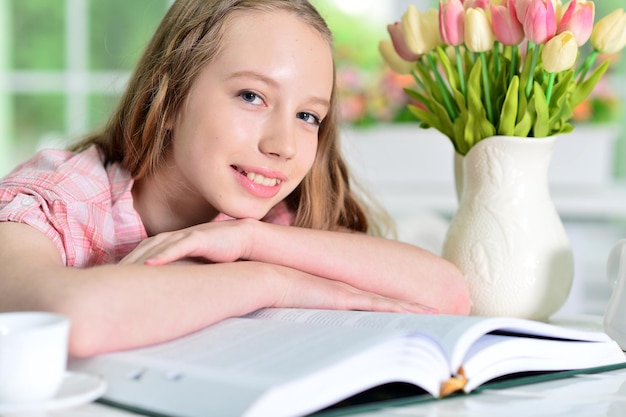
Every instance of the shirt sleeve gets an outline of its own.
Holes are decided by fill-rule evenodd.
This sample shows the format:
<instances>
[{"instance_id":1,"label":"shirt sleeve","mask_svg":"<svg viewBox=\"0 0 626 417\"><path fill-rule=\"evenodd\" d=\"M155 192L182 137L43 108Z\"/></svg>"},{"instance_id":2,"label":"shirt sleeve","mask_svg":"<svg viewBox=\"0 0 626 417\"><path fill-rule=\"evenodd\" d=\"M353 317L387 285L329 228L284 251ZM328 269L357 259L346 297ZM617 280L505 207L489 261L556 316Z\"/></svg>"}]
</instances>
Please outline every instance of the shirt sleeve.
<instances>
[{"instance_id":1,"label":"shirt sleeve","mask_svg":"<svg viewBox=\"0 0 626 417\"><path fill-rule=\"evenodd\" d=\"M60 150L44 150L20 166L0 181L0 221L8 221L28 224L48 236L56 246L66 266L79 267L86 267L115 261L116 233L112 219L112 208L111 185L108 174L99 157L96 149L76 154Z\"/></svg>"},{"instance_id":2,"label":"shirt sleeve","mask_svg":"<svg viewBox=\"0 0 626 417\"><path fill-rule=\"evenodd\" d=\"M15 187L4 187L0 188L0 221L9 221L27 224L35 228L45 234L55 245L58 249L62 257L64 264L68 264L68 258L75 258L75 254L72 247L66 248L63 242L64 229L63 225L58 218L60 213L67 212L58 204L48 202L45 198L33 190L25 187L13 186Z\"/></svg>"}]
</instances>

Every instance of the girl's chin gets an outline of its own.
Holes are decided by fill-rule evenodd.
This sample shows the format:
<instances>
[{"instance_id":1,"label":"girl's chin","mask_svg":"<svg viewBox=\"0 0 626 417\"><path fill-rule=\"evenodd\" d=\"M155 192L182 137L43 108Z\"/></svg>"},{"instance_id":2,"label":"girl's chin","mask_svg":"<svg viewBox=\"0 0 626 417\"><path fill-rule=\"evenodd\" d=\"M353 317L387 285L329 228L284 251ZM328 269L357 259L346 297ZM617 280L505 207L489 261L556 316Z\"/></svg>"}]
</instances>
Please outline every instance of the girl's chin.
<instances>
[{"instance_id":1,"label":"girl's chin","mask_svg":"<svg viewBox=\"0 0 626 417\"><path fill-rule=\"evenodd\" d=\"M268 214L269 210L248 211L231 210L233 211L229 211L221 213L216 217L214 221L228 220L239 219L251 219L260 220L264 218Z\"/></svg>"}]
</instances>

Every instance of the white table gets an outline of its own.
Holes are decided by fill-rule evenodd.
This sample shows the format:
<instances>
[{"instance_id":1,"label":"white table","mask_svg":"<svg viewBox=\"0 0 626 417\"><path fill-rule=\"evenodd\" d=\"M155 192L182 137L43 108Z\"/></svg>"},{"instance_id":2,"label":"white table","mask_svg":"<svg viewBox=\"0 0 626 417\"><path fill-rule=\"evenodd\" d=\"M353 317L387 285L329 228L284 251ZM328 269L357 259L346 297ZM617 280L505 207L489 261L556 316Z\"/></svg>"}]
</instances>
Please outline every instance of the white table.
<instances>
[{"instance_id":1,"label":"white table","mask_svg":"<svg viewBox=\"0 0 626 417\"><path fill-rule=\"evenodd\" d=\"M417 404L352 414L356 417L399 417L403 416L424 417L503 417L551 416L582 417L607 417L612 416L621 417L626 415L626 368L599 374L581 375L570 378L497 390L486 390L478 394L467 395L441 400L434 400ZM60 411L19 414L14 417L136 417L140 415L95 403L91 403L77 407ZM559 325L576 327L591 330L602 330L602 317L595 315L557 316L550 321Z\"/></svg>"},{"instance_id":2,"label":"white table","mask_svg":"<svg viewBox=\"0 0 626 417\"><path fill-rule=\"evenodd\" d=\"M499 390L488 390L478 394L428 402L407 406L390 408L369 412L354 414L355 417L398 417L402 416L427 417L467 417L471 416L482 417L549 416L586 417L593 416L597 417L610 416L621 417L626 415L626 369L599 374L582 375L571 378ZM58 412L21 414L20 416L35 417L135 417L139 415L108 407L95 403Z\"/></svg>"}]
</instances>

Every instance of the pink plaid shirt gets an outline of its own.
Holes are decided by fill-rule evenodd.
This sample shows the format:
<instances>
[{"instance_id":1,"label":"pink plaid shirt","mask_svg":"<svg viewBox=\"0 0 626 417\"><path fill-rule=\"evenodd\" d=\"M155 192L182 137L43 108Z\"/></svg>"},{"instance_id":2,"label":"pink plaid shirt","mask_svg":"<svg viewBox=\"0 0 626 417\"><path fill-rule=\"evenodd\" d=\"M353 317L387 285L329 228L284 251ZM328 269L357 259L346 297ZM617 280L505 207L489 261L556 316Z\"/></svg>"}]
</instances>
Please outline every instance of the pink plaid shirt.
<instances>
[{"instance_id":1,"label":"pink plaid shirt","mask_svg":"<svg viewBox=\"0 0 626 417\"><path fill-rule=\"evenodd\" d=\"M131 191L133 180L128 172L117 163L104 166L96 147L92 147L80 153L58 150L45 150L38 153L32 158L19 166L0 181L0 221L11 221L29 224L47 235L59 249L66 266L84 267L117 262L134 249L147 235L140 217L134 208ZM274 207L263 220L271 223L289 225L293 224L293 214L282 203ZM228 216L220 214L213 221L227 220Z\"/></svg>"}]
</instances>

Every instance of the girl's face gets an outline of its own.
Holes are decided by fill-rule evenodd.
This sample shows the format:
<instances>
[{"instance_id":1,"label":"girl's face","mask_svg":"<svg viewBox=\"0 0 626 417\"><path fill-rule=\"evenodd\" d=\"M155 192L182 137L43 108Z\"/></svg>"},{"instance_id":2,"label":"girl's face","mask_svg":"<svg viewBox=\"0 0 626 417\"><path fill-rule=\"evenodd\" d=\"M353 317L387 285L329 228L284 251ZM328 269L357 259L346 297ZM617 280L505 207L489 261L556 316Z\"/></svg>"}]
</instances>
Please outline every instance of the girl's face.
<instances>
[{"instance_id":1,"label":"girl's face","mask_svg":"<svg viewBox=\"0 0 626 417\"><path fill-rule=\"evenodd\" d=\"M201 71L179 116L172 125L173 142L168 174L170 183L185 194L178 200L212 215L221 212L236 218L263 218L268 211L296 188L312 166L317 150L319 123L327 115L333 84L333 65L331 47L319 33L293 15L281 11L268 13L241 13L235 16L226 27L223 48L218 56Z\"/></svg>"}]
</instances>

